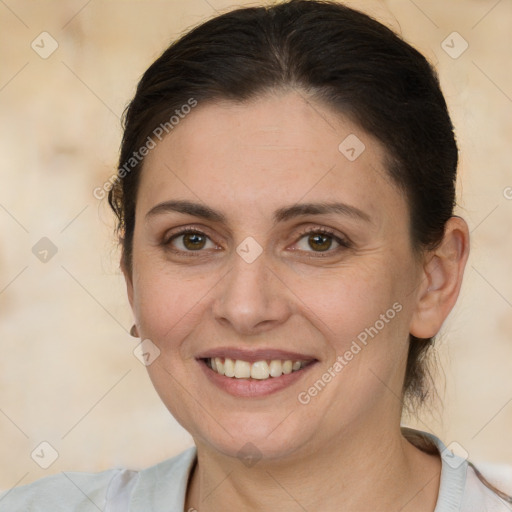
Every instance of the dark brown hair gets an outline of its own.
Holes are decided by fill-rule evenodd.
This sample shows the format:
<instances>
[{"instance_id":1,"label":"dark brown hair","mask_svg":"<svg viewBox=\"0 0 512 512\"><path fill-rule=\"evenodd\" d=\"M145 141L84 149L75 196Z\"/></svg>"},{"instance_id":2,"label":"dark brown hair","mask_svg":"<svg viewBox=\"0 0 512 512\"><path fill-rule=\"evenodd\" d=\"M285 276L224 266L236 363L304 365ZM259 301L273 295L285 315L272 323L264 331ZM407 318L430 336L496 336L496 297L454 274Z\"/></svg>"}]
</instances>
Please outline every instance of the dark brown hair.
<instances>
[{"instance_id":1,"label":"dark brown hair","mask_svg":"<svg viewBox=\"0 0 512 512\"><path fill-rule=\"evenodd\" d=\"M335 2L308 0L292 0L268 7L240 8L215 17L194 28L169 46L144 74L124 115L124 134L121 147L118 178L109 194L109 202L117 216L123 265L131 272L132 249L137 189L143 161L133 160L133 155L143 147L158 126L166 123L170 132L169 119L192 100L200 104L221 99L243 102L273 91L294 89L346 116L381 142L388 152L386 166L390 177L408 198L412 244L418 253L432 248L442 240L446 221L453 215L458 152L452 125L435 71L424 57L392 31L369 16ZM427 352L434 339L418 339L411 335L403 392L408 404L422 404L428 393ZM132 161L134 165L128 169L125 164Z\"/></svg>"}]
</instances>

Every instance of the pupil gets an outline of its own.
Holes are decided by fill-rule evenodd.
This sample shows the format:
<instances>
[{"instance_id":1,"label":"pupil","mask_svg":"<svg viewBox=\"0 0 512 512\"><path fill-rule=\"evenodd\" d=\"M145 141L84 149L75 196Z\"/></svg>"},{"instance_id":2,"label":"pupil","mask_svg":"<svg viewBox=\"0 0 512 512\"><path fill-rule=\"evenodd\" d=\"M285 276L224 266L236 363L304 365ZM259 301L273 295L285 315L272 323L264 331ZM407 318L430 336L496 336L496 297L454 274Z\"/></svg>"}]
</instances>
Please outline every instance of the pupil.
<instances>
[{"instance_id":1,"label":"pupil","mask_svg":"<svg viewBox=\"0 0 512 512\"><path fill-rule=\"evenodd\" d=\"M196 250L202 248L204 245L204 238L203 236L196 233L192 233L190 234L186 234L184 237L184 245L189 249Z\"/></svg>"},{"instance_id":2,"label":"pupil","mask_svg":"<svg viewBox=\"0 0 512 512\"><path fill-rule=\"evenodd\" d=\"M310 243L311 247L315 249L311 243L311 242L318 245L315 247L321 251L324 251L330 248L332 241L329 236L320 234L315 234L310 237Z\"/></svg>"}]
</instances>

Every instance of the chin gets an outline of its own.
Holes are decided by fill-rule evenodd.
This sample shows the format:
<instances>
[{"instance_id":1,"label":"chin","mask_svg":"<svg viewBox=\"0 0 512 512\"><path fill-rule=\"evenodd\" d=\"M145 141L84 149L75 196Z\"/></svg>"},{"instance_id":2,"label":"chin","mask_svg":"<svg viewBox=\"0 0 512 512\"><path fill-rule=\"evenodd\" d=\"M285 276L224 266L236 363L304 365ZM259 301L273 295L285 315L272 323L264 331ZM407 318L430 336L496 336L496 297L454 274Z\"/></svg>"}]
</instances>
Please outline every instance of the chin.
<instances>
[{"instance_id":1,"label":"chin","mask_svg":"<svg viewBox=\"0 0 512 512\"><path fill-rule=\"evenodd\" d=\"M278 418L267 413L246 413L241 412L231 416L229 423L219 417L222 427L227 425L226 430L215 422L206 424L188 422L182 425L190 432L197 445L214 450L226 456L242 459L275 460L285 459L292 456L306 444L309 438L304 424L293 418L293 413L287 417L287 413Z\"/></svg>"}]
</instances>

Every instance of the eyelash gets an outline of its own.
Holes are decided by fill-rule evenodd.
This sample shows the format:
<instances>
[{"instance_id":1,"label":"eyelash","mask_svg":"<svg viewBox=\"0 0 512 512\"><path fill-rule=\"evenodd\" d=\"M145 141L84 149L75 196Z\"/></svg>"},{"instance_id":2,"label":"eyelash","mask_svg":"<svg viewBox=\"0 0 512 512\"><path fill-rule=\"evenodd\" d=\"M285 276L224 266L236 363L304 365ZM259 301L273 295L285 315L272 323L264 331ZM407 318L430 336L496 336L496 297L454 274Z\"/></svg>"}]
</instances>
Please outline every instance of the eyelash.
<instances>
[{"instance_id":1,"label":"eyelash","mask_svg":"<svg viewBox=\"0 0 512 512\"><path fill-rule=\"evenodd\" d=\"M332 231L326 228L308 228L299 233L298 238L296 243L307 235L314 234L319 234L331 237L340 246L333 250L319 251L303 251L299 250L299 252L312 253L309 257L315 258L328 257L345 249L348 249L352 247L351 243L348 239L339 237ZM200 249L196 251L187 251L172 249L171 242L181 236L188 234L196 234L207 238L211 240L207 234L196 228L187 226L174 233L170 236L165 238L162 244L166 249L180 256L193 257L200 257L204 251Z\"/></svg>"}]
</instances>

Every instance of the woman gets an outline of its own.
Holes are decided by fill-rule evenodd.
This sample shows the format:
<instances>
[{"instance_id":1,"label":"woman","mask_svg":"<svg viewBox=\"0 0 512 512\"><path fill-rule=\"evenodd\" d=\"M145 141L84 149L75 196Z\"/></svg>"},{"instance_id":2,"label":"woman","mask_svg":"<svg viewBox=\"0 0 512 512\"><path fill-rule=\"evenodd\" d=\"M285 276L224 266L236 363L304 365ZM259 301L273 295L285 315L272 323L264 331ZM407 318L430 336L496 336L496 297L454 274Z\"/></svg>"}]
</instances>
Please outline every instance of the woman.
<instances>
[{"instance_id":1,"label":"woman","mask_svg":"<svg viewBox=\"0 0 512 512\"><path fill-rule=\"evenodd\" d=\"M113 470L91 475L57 475L14 490L0 498L0 510L125 510L136 511L301 510L393 511L510 510L510 498L492 487L469 462L449 451L436 436L399 427L403 407L418 408L427 394L425 359L434 337L456 302L470 246L466 221L453 215L458 152L450 119L435 73L423 56L382 25L363 14L336 3L295 0L270 7L238 9L204 23L178 40L147 70L126 113L118 176L108 199L119 220L123 272L136 322L131 333L140 337L149 375L164 404L195 440L195 448L143 471Z\"/></svg>"}]
</instances>

